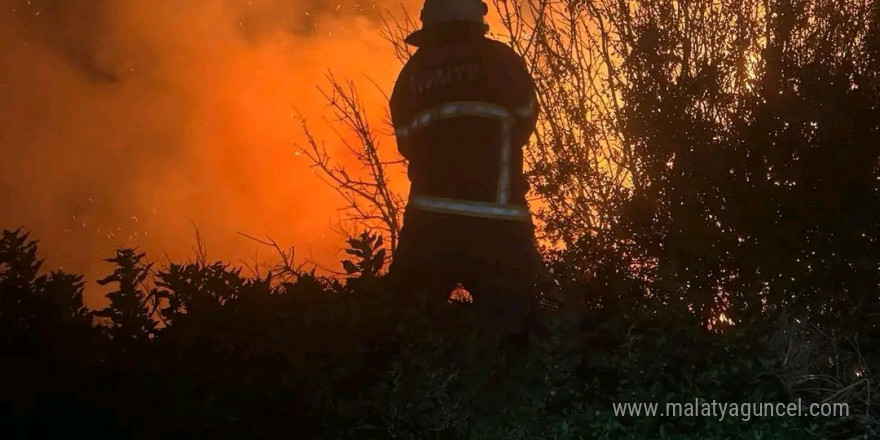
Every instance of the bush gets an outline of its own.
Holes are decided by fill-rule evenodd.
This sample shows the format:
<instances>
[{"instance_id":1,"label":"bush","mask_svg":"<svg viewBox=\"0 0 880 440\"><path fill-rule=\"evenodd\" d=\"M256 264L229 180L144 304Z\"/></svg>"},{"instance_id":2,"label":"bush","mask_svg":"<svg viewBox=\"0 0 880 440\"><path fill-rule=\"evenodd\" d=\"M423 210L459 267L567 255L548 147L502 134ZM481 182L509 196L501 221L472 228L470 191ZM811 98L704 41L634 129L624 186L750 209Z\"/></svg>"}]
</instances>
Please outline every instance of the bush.
<instances>
[{"instance_id":1,"label":"bush","mask_svg":"<svg viewBox=\"0 0 880 440\"><path fill-rule=\"evenodd\" d=\"M90 323L91 315L81 304L82 278L61 273L40 276L36 244L20 231L5 231L0 246L4 374L5 410L15 437L55 437L74 433L107 438L276 438L281 435L309 438L481 439L486 438L660 438L664 439L843 438L877 435L875 386L869 384L875 372L852 335L822 333L822 329L783 318L708 330L695 316L635 307L610 313L595 305L541 312L541 327L526 348L504 345L467 303L453 303L433 316L419 315L397 301L373 272L362 272L374 281L343 284L305 271L288 280L248 277L222 263L175 264L154 274L139 252L121 249L113 260L117 269L105 280L120 284L101 322ZM697 398L722 402L846 401L853 411L849 418L754 417L747 421L735 418L622 416L614 413L614 402L691 402ZM598 294L576 284L566 287L568 296L580 297ZM144 298L157 300L156 312L151 314ZM139 301L119 300L123 290ZM145 288L146 272L156 283ZM136 322L120 334L124 322Z\"/></svg>"}]
</instances>

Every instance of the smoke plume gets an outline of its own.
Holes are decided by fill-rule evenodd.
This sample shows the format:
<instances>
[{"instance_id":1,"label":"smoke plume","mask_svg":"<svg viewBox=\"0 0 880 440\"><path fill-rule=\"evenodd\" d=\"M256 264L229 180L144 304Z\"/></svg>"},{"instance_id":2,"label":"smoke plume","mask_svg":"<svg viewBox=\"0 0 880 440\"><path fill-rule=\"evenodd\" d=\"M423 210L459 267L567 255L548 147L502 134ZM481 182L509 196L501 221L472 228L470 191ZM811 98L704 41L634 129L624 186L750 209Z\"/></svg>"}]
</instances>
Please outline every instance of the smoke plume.
<instances>
[{"instance_id":1,"label":"smoke plume","mask_svg":"<svg viewBox=\"0 0 880 440\"><path fill-rule=\"evenodd\" d=\"M0 228L24 227L40 240L47 265L85 274L90 285L109 268L101 261L122 246L138 246L156 260L190 258L195 244L194 224L205 241L209 258L237 263L271 259L272 250L241 236L240 232L296 246L297 260L310 259L335 269L342 237L331 228L339 219L339 198L315 176L303 157L297 157L293 143L302 141L301 128L292 115L295 110L307 116L330 151L343 151L336 134L320 119L329 112L316 86L325 84L327 71L357 81L375 127L383 126L387 104L370 80L389 90L400 66L380 32L378 13L401 4L376 5L347 0L330 3L318 0L1 0L0 15ZM103 305L101 295L91 288L86 302L93 307ZM408 1L405 8L417 11L419 2ZM383 148L394 148L392 140L383 137Z\"/></svg>"}]
</instances>

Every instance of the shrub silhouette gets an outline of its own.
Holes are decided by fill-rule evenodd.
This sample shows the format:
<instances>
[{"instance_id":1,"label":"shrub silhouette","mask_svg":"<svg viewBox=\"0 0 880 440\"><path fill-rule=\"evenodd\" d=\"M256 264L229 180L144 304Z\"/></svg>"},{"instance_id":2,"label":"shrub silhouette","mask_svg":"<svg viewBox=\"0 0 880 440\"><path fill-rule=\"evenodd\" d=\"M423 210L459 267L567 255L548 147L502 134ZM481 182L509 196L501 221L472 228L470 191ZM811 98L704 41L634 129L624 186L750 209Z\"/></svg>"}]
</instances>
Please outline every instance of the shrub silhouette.
<instances>
[{"instance_id":1,"label":"shrub silhouette","mask_svg":"<svg viewBox=\"0 0 880 440\"><path fill-rule=\"evenodd\" d=\"M2 325L3 347L11 353L41 353L67 350L64 338L91 328L92 313L82 304L83 286L82 276L53 271L47 275L39 274L44 261L38 258L36 241L30 240L29 235L20 230L12 231L4 230L0 239L0 307L0 325Z\"/></svg>"},{"instance_id":2,"label":"shrub silhouette","mask_svg":"<svg viewBox=\"0 0 880 440\"><path fill-rule=\"evenodd\" d=\"M96 317L107 318L109 324L107 330L110 336L115 339L136 339L152 337L156 324L151 315L151 310L155 310L155 297L143 286L150 276L151 264L143 263L144 253L139 253L134 249L122 249L117 251L116 256L105 260L117 266L112 274L98 281L98 285L106 285L112 283L117 283L118 289L107 294L111 305L94 313Z\"/></svg>"},{"instance_id":3,"label":"shrub silhouette","mask_svg":"<svg viewBox=\"0 0 880 440\"><path fill-rule=\"evenodd\" d=\"M499 345L476 326L479 318L467 304L451 303L437 315L423 315L394 300L378 275L372 283L346 284L305 271L282 283L270 277L248 277L220 262L175 264L154 274L155 287L147 289L151 267L137 250L121 250L111 260L117 266L105 280L118 283L104 317L111 322L91 324L81 301L82 278L57 272L41 276L36 244L20 231L4 231L0 245L4 368L5 411L14 437L55 437L65 434L88 434L102 437L273 438L291 433L303 438L622 438L655 438L658 431L670 438L751 438L755 436L825 438L854 433L873 435L878 427L869 410L877 409L867 348L854 349L854 335L827 336L786 319L710 331L694 315L636 307L611 315L595 306L546 313L540 317L545 330L523 351ZM813 403L829 397L851 404L852 415L842 418L755 418L751 419L615 417L611 402L690 402L696 397L728 402L788 402L800 397ZM370 267L377 241L368 235L351 241L366 250L351 262L358 267ZM805 385L804 379L817 377L836 382L840 388L821 390ZM149 298L155 298L159 312L150 313ZM815 361L833 356L833 364Z\"/></svg>"}]
</instances>

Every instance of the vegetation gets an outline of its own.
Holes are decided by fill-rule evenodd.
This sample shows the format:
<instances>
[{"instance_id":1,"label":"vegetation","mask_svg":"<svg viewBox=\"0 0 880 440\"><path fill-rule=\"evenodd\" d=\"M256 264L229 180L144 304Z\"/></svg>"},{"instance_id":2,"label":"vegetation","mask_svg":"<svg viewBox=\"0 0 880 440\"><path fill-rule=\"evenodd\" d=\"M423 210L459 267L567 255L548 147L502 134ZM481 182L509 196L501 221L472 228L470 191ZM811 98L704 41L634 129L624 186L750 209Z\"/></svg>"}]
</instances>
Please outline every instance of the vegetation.
<instances>
[{"instance_id":1,"label":"vegetation","mask_svg":"<svg viewBox=\"0 0 880 440\"><path fill-rule=\"evenodd\" d=\"M366 145L360 158L374 181L352 177L309 138L309 155L340 191L357 225L375 227L348 240L347 279L331 279L285 264L266 275L247 277L237 268L204 259L156 271L137 249L122 249L110 260L117 269L99 282L114 286L109 307L95 312L82 307L82 277L61 272L43 273L35 242L22 230L4 231L0 245L0 336L4 370L1 401L14 437L57 437L83 434L100 438L383 438L712 439L867 439L880 437L877 372L880 367L880 143L880 3L875 0L569 1L527 0L495 4L506 25L504 38L526 58L539 86L543 114L540 133L527 150L541 231L553 245L544 254L559 284L560 308L542 311L539 325L526 348L505 345L468 304L455 302L429 314L417 298L403 297L387 287L382 274L396 242L401 198L388 190L386 167L400 162L382 159L352 87L332 87L340 118ZM697 398L721 402L848 403L850 412L846 417L798 417L622 416L614 413L614 402L691 402ZM389 38L401 34L412 20L399 29L389 26ZM399 44L393 48L404 60L409 52Z\"/></svg>"},{"instance_id":2,"label":"vegetation","mask_svg":"<svg viewBox=\"0 0 880 440\"><path fill-rule=\"evenodd\" d=\"M18 438L53 438L79 434L102 438L275 438L285 434L301 438L794 438L870 438L878 433L876 391L869 365L877 365L876 334L824 333L823 328L779 318L712 332L691 315L649 312L643 308L570 308L542 314L540 328L525 349L500 345L467 304L452 303L434 315L421 314L418 302L395 298L369 270L358 271L346 284L286 268L293 275L283 281L275 275L252 279L221 263L191 262L152 273L157 281L150 289L141 282L150 268L136 250L121 250L115 259L113 300L106 310L88 311L81 305L82 283L78 277L58 272L40 276L36 245L22 231L5 231L0 246L4 374L2 388L12 422L3 424ZM851 406L849 417L719 419L715 417L623 417L614 414L613 402L690 402L697 397L725 402L845 402ZM382 259L373 235L351 240L355 267L368 268ZM580 297L590 288L571 285L565 297ZM92 325L91 316L107 317L101 325Z\"/></svg>"}]
</instances>

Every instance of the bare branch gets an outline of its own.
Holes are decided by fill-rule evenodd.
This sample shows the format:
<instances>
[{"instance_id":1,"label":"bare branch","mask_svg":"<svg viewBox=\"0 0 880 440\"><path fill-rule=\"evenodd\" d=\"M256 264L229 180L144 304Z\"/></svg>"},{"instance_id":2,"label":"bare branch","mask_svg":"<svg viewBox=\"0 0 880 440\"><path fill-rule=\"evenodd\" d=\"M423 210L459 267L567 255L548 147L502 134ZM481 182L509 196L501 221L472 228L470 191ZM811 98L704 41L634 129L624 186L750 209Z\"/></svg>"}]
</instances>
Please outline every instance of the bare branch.
<instances>
[{"instance_id":1,"label":"bare branch","mask_svg":"<svg viewBox=\"0 0 880 440\"><path fill-rule=\"evenodd\" d=\"M344 133L334 130L338 139L361 169L354 172L339 159L332 158L323 144L319 144L312 133L304 116L299 117L307 145L300 150L311 162L311 166L321 172L321 178L341 196L345 203L343 210L348 213L345 221L370 229L378 229L387 236L390 247L389 255L396 249L404 203L403 197L390 188L389 168L394 168L405 163L398 157L388 161L380 156L380 143L367 118L355 85L350 81L343 82L328 74L329 89L318 88L332 109L335 124L341 125L348 134L353 134L357 140L356 144L349 141Z\"/></svg>"}]
</instances>

